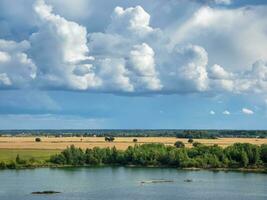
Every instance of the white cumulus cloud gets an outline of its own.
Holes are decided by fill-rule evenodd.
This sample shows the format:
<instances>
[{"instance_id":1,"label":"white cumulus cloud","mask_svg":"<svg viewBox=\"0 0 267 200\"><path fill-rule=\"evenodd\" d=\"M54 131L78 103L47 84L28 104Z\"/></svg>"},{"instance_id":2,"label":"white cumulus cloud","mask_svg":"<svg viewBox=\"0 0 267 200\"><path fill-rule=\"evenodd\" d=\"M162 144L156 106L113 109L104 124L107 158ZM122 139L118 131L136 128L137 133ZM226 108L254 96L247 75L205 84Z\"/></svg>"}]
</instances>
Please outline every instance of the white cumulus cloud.
<instances>
[{"instance_id":1,"label":"white cumulus cloud","mask_svg":"<svg viewBox=\"0 0 267 200\"><path fill-rule=\"evenodd\" d=\"M226 110L225 111L224 110L222 114L225 115L230 115L231 114L230 111Z\"/></svg>"},{"instance_id":2,"label":"white cumulus cloud","mask_svg":"<svg viewBox=\"0 0 267 200\"><path fill-rule=\"evenodd\" d=\"M38 66L38 78L42 87L48 87L76 89L86 89L90 87L95 87L98 83L93 72L89 68L89 72L81 76L74 73L76 67L79 68L85 63L89 61L92 58L88 56L89 50L87 46L87 32L86 28L74 22L68 21L62 17L53 13L53 9L42 0L38 0L34 5L34 9L40 20L39 31L35 33L29 38L32 45L31 54L35 59L36 63ZM87 65L83 67L89 67Z\"/></svg>"},{"instance_id":3,"label":"white cumulus cloud","mask_svg":"<svg viewBox=\"0 0 267 200\"><path fill-rule=\"evenodd\" d=\"M267 92L267 57L266 51L267 41L266 32L267 24L265 19L267 6L254 6L235 8L224 6L209 7L205 4L195 4L199 8L187 15L176 24L174 19L169 26L161 27L154 27L149 13L140 5L128 7L115 7L110 15L109 23L103 31L93 32L81 24L68 19L80 19L78 15L73 14L70 9L74 2L69 2L60 8L62 1L56 3L52 1L36 0L32 9L36 17L33 21L36 26L26 40L19 42L4 39L0 39L0 88L18 88L29 87L45 89L72 90L79 90L110 93L129 93L138 95L147 93L160 94L200 93L219 94L233 93L238 94L248 94L252 93L262 95ZM84 14L83 6L87 7L88 3L83 0L79 0L77 8ZM201 1L207 3L230 4L231 0L215 0L213 1ZM51 3L55 8L47 4L47 2ZM63 18L62 14L68 16Z\"/></svg>"},{"instance_id":4,"label":"white cumulus cloud","mask_svg":"<svg viewBox=\"0 0 267 200\"><path fill-rule=\"evenodd\" d=\"M176 46L173 50L168 60L165 64L161 69L161 76L163 81L164 89L172 93L186 92L200 92L208 90L208 77L206 68L208 61L208 55L206 51L202 47L195 45L189 45L182 47Z\"/></svg>"},{"instance_id":5,"label":"white cumulus cloud","mask_svg":"<svg viewBox=\"0 0 267 200\"><path fill-rule=\"evenodd\" d=\"M19 43L13 41L0 39L0 88L21 88L30 87L33 81L36 77L36 72L37 68L33 61L28 56L26 52L30 47L30 45L27 41L23 41Z\"/></svg>"},{"instance_id":6,"label":"white cumulus cloud","mask_svg":"<svg viewBox=\"0 0 267 200\"><path fill-rule=\"evenodd\" d=\"M246 108L243 108L242 111L244 114L249 115L253 115L254 113L254 111L250 109Z\"/></svg>"},{"instance_id":7,"label":"white cumulus cloud","mask_svg":"<svg viewBox=\"0 0 267 200\"><path fill-rule=\"evenodd\" d=\"M211 110L210 113L210 115L215 115L216 114L215 111Z\"/></svg>"}]
</instances>

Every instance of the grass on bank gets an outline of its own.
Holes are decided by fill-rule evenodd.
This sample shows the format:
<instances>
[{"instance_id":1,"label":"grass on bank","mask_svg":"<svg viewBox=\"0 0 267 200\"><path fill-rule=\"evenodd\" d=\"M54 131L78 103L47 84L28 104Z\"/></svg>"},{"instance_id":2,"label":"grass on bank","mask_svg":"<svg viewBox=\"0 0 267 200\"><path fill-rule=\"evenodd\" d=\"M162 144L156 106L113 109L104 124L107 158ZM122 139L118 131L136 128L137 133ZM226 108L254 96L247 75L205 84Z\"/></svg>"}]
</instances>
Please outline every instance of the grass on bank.
<instances>
[{"instance_id":1,"label":"grass on bank","mask_svg":"<svg viewBox=\"0 0 267 200\"><path fill-rule=\"evenodd\" d=\"M51 156L56 154L60 152L60 150L46 150L40 149L36 150L28 149L0 149L0 162L6 162L15 161L17 156L18 155L19 155L21 159L26 160L34 159L35 160L41 162L48 160Z\"/></svg>"}]
</instances>

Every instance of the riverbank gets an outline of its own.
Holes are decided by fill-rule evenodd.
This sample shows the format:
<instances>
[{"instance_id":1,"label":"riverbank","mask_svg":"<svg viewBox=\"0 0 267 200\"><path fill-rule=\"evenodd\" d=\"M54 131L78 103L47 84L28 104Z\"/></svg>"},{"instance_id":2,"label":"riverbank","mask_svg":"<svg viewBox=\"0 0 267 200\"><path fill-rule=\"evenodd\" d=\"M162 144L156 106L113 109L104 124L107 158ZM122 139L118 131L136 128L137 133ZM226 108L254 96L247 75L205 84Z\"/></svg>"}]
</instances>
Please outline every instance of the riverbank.
<instances>
[{"instance_id":1,"label":"riverbank","mask_svg":"<svg viewBox=\"0 0 267 200\"><path fill-rule=\"evenodd\" d=\"M72 145L61 152L50 156L49 159L41 160L37 160L33 158L25 159L18 154L15 159L8 162L0 162L0 169L20 169L29 168L52 167L79 167L83 166L87 167L92 166L120 166L143 167L164 167L169 168L192 169L227 170L252 171L266 171L267 161L267 145L263 145L259 146L247 143L237 143L226 148L219 147L218 145L208 146L198 143L194 143L192 148L186 148L183 143L179 141L173 146L158 143L157 145L153 143L149 144L135 145L134 147L130 146L125 150L119 150L114 147L112 148L102 148L96 147L92 149L83 150Z\"/></svg>"},{"instance_id":2,"label":"riverbank","mask_svg":"<svg viewBox=\"0 0 267 200\"><path fill-rule=\"evenodd\" d=\"M100 165L104 164L108 165L139 166L163 166L181 168L221 169L264 169L267 164L267 145L263 145L259 146L246 143L238 143L230 146L224 149L216 145L212 146L207 146L199 143L195 143L193 148L185 148L182 142L178 142L175 147L173 146L167 146L163 144L147 144L131 146L125 151L121 151L114 148L95 148L84 151L82 149L72 146L66 149L59 154L51 157L50 162L55 164L62 165L66 164L74 166L87 165Z\"/></svg>"},{"instance_id":3,"label":"riverbank","mask_svg":"<svg viewBox=\"0 0 267 200\"><path fill-rule=\"evenodd\" d=\"M173 169L189 171L199 171L203 170L206 171L223 172L221 171L228 172L238 172L257 173L263 173L267 174L267 167L255 168L195 168L197 167L186 168L167 166L155 166L149 165L151 166L131 165L82 165L78 166L68 165L57 165L49 163L48 164L32 165L22 166L22 165L10 168L0 168L0 172L2 170L17 170L36 169L43 168L58 169L62 169L67 168L65 169L92 168L96 168L115 167L136 168L150 168L169 169Z\"/></svg>"}]
</instances>

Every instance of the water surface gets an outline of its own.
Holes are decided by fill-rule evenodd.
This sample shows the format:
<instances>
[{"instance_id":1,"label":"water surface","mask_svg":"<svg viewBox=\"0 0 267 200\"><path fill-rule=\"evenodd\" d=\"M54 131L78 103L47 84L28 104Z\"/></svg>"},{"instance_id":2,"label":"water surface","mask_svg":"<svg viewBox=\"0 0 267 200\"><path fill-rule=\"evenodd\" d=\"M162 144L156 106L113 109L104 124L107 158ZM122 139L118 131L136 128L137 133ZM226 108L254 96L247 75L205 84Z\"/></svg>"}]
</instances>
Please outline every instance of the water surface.
<instances>
[{"instance_id":1,"label":"water surface","mask_svg":"<svg viewBox=\"0 0 267 200\"><path fill-rule=\"evenodd\" d=\"M136 168L114 167L102 167L100 168L79 168L57 169L12 170L6 170L0 171L0 200L143 200L172 200L176 199L185 200L267 200L267 174L254 173L232 172L192 171L181 170L161 168ZM30 192L50 190L63 192L61 194L49 195L32 195ZM159 179L173 180L175 182L169 183L161 183L141 184L140 181ZM187 179L192 179L194 182L183 182Z\"/></svg>"}]
</instances>

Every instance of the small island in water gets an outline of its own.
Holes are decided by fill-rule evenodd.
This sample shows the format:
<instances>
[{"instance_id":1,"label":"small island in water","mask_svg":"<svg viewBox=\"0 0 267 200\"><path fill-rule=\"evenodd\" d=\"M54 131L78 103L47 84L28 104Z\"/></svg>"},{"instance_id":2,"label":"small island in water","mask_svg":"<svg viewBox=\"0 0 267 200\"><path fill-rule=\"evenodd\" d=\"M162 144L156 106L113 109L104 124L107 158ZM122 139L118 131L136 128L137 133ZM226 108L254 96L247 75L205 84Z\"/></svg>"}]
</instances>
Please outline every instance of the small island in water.
<instances>
[{"instance_id":1,"label":"small island in water","mask_svg":"<svg viewBox=\"0 0 267 200\"><path fill-rule=\"evenodd\" d=\"M41 191L33 192L30 194L35 194L39 195L46 194L44 195L53 194L58 194L62 192L54 191L48 190L50 191Z\"/></svg>"}]
</instances>

